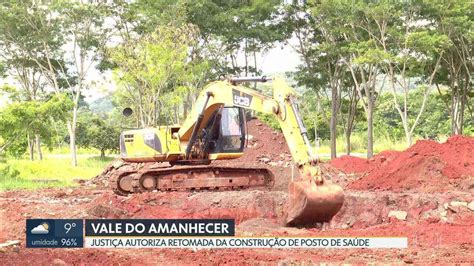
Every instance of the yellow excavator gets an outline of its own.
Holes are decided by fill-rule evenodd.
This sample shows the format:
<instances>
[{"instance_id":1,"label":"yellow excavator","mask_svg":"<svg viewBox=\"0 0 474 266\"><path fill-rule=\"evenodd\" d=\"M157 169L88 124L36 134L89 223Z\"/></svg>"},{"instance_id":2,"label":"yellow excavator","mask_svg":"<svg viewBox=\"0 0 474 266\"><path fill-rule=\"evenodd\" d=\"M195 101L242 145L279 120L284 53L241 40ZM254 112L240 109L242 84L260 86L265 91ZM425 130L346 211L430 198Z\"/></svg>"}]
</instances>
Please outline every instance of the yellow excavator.
<instances>
[{"instance_id":1,"label":"yellow excavator","mask_svg":"<svg viewBox=\"0 0 474 266\"><path fill-rule=\"evenodd\" d=\"M181 126L164 126L124 131L120 138L121 159L125 162L123 167L113 167L107 171L109 182L116 194L124 195L149 191L214 190L234 190L258 187L271 187L274 182L274 174L266 167L234 167L213 165L212 161L238 158L245 152L246 136L246 122L244 109L247 109L274 115L278 120L291 153L300 174L299 180L292 180L289 184L289 200L286 218L286 226L307 226L329 221L341 208L345 198L341 187L324 178L318 165L318 160L313 154L305 126L299 113L294 90L281 78L251 77L241 77L211 82L202 90L190 114ZM273 97L269 97L242 85L249 82L266 82L271 81L273 88ZM127 107L124 111L124 116L130 116L133 111Z\"/></svg>"}]
</instances>

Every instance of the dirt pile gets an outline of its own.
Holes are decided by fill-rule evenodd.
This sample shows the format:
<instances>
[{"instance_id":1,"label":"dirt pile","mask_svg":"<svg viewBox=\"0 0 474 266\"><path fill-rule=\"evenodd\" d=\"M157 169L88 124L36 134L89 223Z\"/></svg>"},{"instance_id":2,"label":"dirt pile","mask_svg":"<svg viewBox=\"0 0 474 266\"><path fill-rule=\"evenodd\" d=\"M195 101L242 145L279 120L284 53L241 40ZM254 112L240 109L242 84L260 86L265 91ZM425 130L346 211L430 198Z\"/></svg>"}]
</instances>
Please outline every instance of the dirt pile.
<instances>
[{"instance_id":1,"label":"dirt pile","mask_svg":"<svg viewBox=\"0 0 474 266\"><path fill-rule=\"evenodd\" d=\"M364 173L369 171L372 167L368 160L361 158L353 156L347 155L345 155L331 160L329 163L331 166L336 168L344 172L345 173Z\"/></svg>"},{"instance_id":2,"label":"dirt pile","mask_svg":"<svg viewBox=\"0 0 474 266\"><path fill-rule=\"evenodd\" d=\"M402 191L413 190L423 192L441 192L453 190L474 190L474 138L465 136L453 136L444 143L440 143L430 140L421 140L406 150L399 152L390 151L381 153L367 161L367 175L353 182L348 187L352 189L363 190L371 189L374 190L381 190ZM361 164L360 159L356 159L354 165ZM345 163L350 165L350 161Z\"/></svg>"},{"instance_id":3,"label":"dirt pile","mask_svg":"<svg viewBox=\"0 0 474 266\"><path fill-rule=\"evenodd\" d=\"M257 119L253 119L247 122L248 134L248 143L243 156L233 161L238 162L261 162L273 166L283 166L288 167L292 159L291 155L283 134L273 129L259 120Z\"/></svg>"},{"instance_id":4,"label":"dirt pile","mask_svg":"<svg viewBox=\"0 0 474 266\"><path fill-rule=\"evenodd\" d=\"M247 122L248 138L248 142L243 155L239 158L234 160L214 162L213 164L217 164L225 166L232 166L234 165L252 167L252 166L265 167L269 168L275 176L275 184L272 190L281 191L286 191L288 187L288 183L292 177L296 179L299 175L298 171L295 166L292 170L292 157L283 134L280 132L273 129L258 119L252 119Z\"/></svg>"}]
</instances>

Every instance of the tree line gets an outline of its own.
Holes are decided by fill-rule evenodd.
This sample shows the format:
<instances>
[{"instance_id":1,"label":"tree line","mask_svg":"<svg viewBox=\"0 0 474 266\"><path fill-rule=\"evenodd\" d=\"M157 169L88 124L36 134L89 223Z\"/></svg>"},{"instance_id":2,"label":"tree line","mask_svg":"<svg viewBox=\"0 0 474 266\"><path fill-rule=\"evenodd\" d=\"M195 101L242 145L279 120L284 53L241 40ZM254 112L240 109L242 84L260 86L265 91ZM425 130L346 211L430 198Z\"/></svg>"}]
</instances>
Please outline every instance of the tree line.
<instances>
[{"instance_id":1,"label":"tree line","mask_svg":"<svg viewBox=\"0 0 474 266\"><path fill-rule=\"evenodd\" d=\"M344 134L347 154L351 152L351 137L355 131L366 133L367 157L373 156L373 144L379 130L393 131L411 145L415 135L472 133L474 121L472 108L474 96L472 74L473 66L473 5L468 0L440 1L269 1L167 0L139 0L131 3L116 1L112 3L83 3L76 1L4 1L0 6L0 71L5 78L14 80L18 86L5 86L1 89L8 103L0 109L0 150L16 154L29 153L32 160L35 154L41 159L41 146L68 143L73 165L77 165L76 146L95 147L103 151L117 149L117 140L121 128L180 123L187 115L200 89L209 81L228 75L244 76L265 74L256 57L275 47L285 45L291 46L301 58L301 63L294 72L285 74L293 80L303 96L305 121L313 130L313 137L330 139L331 156L336 157L336 142L339 135ZM84 95L102 89L89 78L96 73L111 75L116 88L110 96L115 107L113 112L94 114L84 101ZM132 107L135 111L131 118L118 118L122 107ZM438 129L433 126L449 119L449 124ZM432 120L426 118L427 111L432 113Z\"/></svg>"}]
</instances>

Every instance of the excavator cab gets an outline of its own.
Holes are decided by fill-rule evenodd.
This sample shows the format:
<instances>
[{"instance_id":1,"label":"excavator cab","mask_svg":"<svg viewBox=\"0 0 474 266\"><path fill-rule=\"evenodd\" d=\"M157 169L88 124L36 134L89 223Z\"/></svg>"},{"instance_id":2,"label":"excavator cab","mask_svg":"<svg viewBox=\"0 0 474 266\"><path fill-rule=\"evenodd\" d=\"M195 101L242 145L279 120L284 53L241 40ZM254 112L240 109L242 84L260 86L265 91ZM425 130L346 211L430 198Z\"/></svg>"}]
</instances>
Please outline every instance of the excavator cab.
<instances>
[{"instance_id":1,"label":"excavator cab","mask_svg":"<svg viewBox=\"0 0 474 266\"><path fill-rule=\"evenodd\" d=\"M239 107L222 107L215 111L212 120L211 118L202 133L204 143L208 143L208 147L207 151L212 154L219 153L242 153L244 149L246 136L245 127L245 118L243 109Z\"/></svg>"},{"instance_id":2,"label":"excavator cab","mask_svg":"<svg viewBox=\"0 0 474 266\"><path fill-rule=\"evenodd\" d=\"M242 152L244 148L245 142L245 137L244 118L242 109L237 107L224 107L222 113L220 124L220 134L217 147L218 152Z\"/></svg>"}]
</instances>

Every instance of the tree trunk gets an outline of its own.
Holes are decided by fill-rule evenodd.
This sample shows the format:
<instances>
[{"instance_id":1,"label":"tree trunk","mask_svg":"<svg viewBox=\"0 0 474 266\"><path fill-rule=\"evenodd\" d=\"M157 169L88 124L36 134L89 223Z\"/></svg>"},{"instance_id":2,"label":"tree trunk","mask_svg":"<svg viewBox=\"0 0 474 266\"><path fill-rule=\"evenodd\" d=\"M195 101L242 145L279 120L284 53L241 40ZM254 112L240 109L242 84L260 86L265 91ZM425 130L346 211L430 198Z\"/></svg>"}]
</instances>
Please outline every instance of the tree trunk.
<instances>
[{"instance_id":1,"label":"tree trunk","mask_svg":"<svg viewBox=\"0 0 474 266\"><path fill-rule=\"evenodd\" d=\"M461 96L460 87L456 85L453 85L452 89L453 91L451 99L451 135L453 135L460 134L460 115L461 109Z\"/></svg>"},{"instance_id":2,"label":"tree trunk","mask_svg":"<svg viewBox=\"0 0 474 266\"><path fill-rule=\"evenodd\" d=\"M34 161L34 143L29 134L27 134L28 146L29 153L29 157L31 161Z\"/></svg>"},{"instance_id":3,"label":"tree trunk","mask_svg":"<svg viewBox=\"0 0 474 266\"><path fill-rule=\"evenodd\" d=\"M41 147L41 143L40 136L39 134L35 134L35 138L37 150L38 158L40 160L44 159L43 158Z\"/></svg>"},{"instance_id":4,"label":"tree trunk","mask_svg":"<svg viewBox=\"0 0 474 266\"><path fill-rule=\"evenodd\" d=\"M373 114L374 104L373 100L369 98L367 102L367 158L371 158L373 155Z\"/></svg>"},{"instance_id":5,"label":"tree trunk","mask_svg":"<svg viewBox=\"0 0 474 266\"><path fill-rule=\"evenodd\" d=\"M337 88L333 87L331 91L331 109L330 130L330 143L331 155L331 159L333 159L337 157L337 145L336 141L337 137L337 125L338 103L338 93Z\"/></svg>"},{"instance_id":6,"label":"tree trunk","mask_svg":"<svg viewBox=\"0 0 474 266\"><path fill-rule=\"evenodd\" d=\"M317 120L314 120L314 135L315 147L319 149L320 146L319 143L318 131L317 126Z\"/></svg>"},{"instance_id":7,"label":"tree trunk","mask_svg":"<svg viewBox=\"0 0 474 266\"><path fill-rule=\"evenodd\" d=\"M351 133L353 132L349 131L346 131L346 154L349 155L351 154Z\"/></svg>"},{"instance_id":8,"label":"tree trunk","mask_svg":"<svg viewBox=\"0 0 474 266\"><path fill-rule=\"evenodd\" d=\"M183 102L183 119L186 119L188 115L188 111L191 109L192 103L192 98L190 89L188 88L187 92L186 93L186 97L184 101Z\"/></svg>"},{"instance_id":9,"label":"tree trunk","mask_svg":"<svg viewBox=\"0 0 474 266\"><path fill-rule=\"evenodd\" d=\"M467 92L469 88L469 82L470 84L469 78L470 78L467 74L466 76L466 80L464 81L461 99L460 113L459 118L459 127L458 134L462 135L463 134L464 118L464 113L466 108L467 98Z\"/></svg>"},{"instance_id":10,"label":"tree trunk","mask_svg":"<svg viewBox=\"0 0 474 266\"><path fill-rule=\"evenodd\" d=\"M75 129L73 129L73 126L71 121L68 121L67 125L70 139L70 143L69 143L71 154L71 162L72 166L76 167L78 164L77 165L77 160L76 141L75 137L76 137L75 133Z\"/></svg>"},{"instance_id":11,"label":"tree trunk","mask_svg":"<svg viewBox=\"0 0 474 266\"><path fill-rule=\"evenodd\" d=\"M245 39L245 47L244 51L245 61L245 76L248 76L248 59L247 50L248 48L247 39Z\"/></svg>"},{"instance_id":12,"label":"tree trunk","mask_svg":"<svg viewBox=\"0 0 474 266\"><path fill-rule=\"evenodd\" d=\"M455 126L456 122L455 111L456 105L455 96L456 94L455 89L452 84L452 81L451 83L451 87L450 87L452 91L451 100L450 116L451 122L450 120L451 128L451 135L454 135L455 133Z\"/></svg>"},{"instance_id":13,"label":"tree trunk","mask_svg":"<svg viewBox=\"0 0 474 266\"><path fill-rule=\"evenodd\" d=\"M76 136L77 113L78 112L80 95L80 90L78 90L75 96L74 101L73 113L72 117L72 121L70 120L67 121L67 126L70 138L70 144L71 158L71 162L72 166L76 167L78 164L77 157Z\"/></svg>"},{"instance_id":14,"label":"tree trunk","mask_svg":"<svg viewBox=\"0 0 474 266\"><path fill-rule=\"evenodd\" d=\"M349 109L347 123L345 131L346 137L346 151L347 155L351 155L351 137L354 125L355 117L356 116L358 99L356 88L354 87L352 90L350 98L350 107Z\"/></svg>"},{"instance_id":15,"label":"tree trunk","mask_svg":"<svg viewBox=\"0 0 474 266\"><path fill-rule=\"evenodd\" d=\"M330 143L331 155L331 159L333 159L337 157L337 140L336 142L337 134L337 120L336 115L334 112L331 114L330 127Z\"/></svg>"},{"instance_id":16,"label":"tree trunk","mask_svg":"<svg viewBox=\"0 0 474 266\"><path fill-rule=\"evenodd\" d=\"M406 139L406 141L409 148L412 144L412 140L413 142L412 138L412 134L408 131L405 131Z\"/></svg>"},{"instance_id":17,"label":"tree trunk","mask_svg":"<svg viewBox=\"0 0 474 266\"><path fill-rule=\"evenodd\" d=\"M101 160L104 160L105 158L105 150L103 149L101 149L101 155L100 156Z\"/></svg>"},{"instance_id":18,"label":"tree trunk","mask_svg":"<svg viewBox=\"0 0 474 266\"><path fill-rule=\"evenodd\" d=\"M67 122L67 126L70 139L70 144L69 142L71 154L71 162L72 166L76 167L78 165L77 160L76 140L76 125L77 109L78 108L74 107L73 114L73 119L72 121L68 120Z\"/></svg>"},{"instance_id":19,"label":"tree trunk","mask_svg":"<svg viewBox=\"0 0 474 266\"><path fill-rule=\"evenodd\" d=\"M408 117L406 109L403 114L404 115L402 119L402 123L405 135L406 141L407 146L410 147L412 143L412 139L410 131L408 121Z\"/></svg>"}]
</instances>

